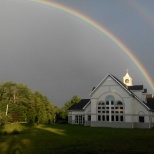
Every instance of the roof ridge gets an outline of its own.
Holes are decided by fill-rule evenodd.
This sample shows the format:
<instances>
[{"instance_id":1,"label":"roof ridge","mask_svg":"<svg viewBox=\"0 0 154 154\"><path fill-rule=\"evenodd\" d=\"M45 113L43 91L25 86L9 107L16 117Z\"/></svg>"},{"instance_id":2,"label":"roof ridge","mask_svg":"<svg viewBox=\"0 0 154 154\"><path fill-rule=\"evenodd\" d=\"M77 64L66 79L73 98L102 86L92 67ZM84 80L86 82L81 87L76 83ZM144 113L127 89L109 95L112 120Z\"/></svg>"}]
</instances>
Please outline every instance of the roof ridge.
<instances>
[{"instance_id":1,"label":"roof ridge","mask_svg":"<svg viewBox=\"0 0 154 154\"><path fill-rule=\"evenodd\" d=\"M141 103L148 109L151 109L143 102L145 101L143 101L134 93L127 88L129 87L124 85L126 84L123 84L120 80L113 76L117 81L118 79L118 82L120 82L130 94L131 95L134 97Z\"/></svg>"}]
</instances>

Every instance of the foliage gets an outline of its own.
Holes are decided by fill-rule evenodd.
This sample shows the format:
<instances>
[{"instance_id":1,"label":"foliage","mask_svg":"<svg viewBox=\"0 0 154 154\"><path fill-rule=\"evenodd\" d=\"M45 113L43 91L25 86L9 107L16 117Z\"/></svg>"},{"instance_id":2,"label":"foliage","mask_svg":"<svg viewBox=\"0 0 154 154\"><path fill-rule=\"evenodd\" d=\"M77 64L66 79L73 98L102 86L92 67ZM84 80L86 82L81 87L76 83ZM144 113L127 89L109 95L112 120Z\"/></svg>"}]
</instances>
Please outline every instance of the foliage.
<instances>
[{"instance_id":1,"label":"foliage","mask_svg":"<svg viewBox=\"0 0 154 154\"><path fill-rule=\"evenodd\" d=\"M15 134L19 134L19 133L24 131L28 129L29 127L29 125L27 124L13 123L10 123L0 126L0 134L2 135Z\"/></svg>"},{"instance_id":2,"label":"foliage","mask_svg":"<svg viewBox=\"0 0 154 154\"><path fill-rule=\"evenodd\" d=\"M75 95L76 96L73 96L71 100L67 101L64 105L65 106L60 109L59 110L59 118L61 121L61 119L63 120L67 120L68 114L68 109L73 105L77 103L81 100L79 97Z\"/></svg>"},{"instance_id":3,"label":"foliage","mask_svg":"<svg viewBox=\"0 0 154 154\"><path fill-rule=\"evenodd\" d=\"M10 81L9 82L1 83L0 86L0 120L1 124L3 124L9 122L26 122L35 123L33 122L42 123L47 123L49 119L52 120L57 111L57 107L55 106L50 102L49 101L46 96L43 95L39 92L33 92L25 85L21 83L17 84ZM36 118L37 116L37 120L36 122Z\"/></svg>"}]
</instances>

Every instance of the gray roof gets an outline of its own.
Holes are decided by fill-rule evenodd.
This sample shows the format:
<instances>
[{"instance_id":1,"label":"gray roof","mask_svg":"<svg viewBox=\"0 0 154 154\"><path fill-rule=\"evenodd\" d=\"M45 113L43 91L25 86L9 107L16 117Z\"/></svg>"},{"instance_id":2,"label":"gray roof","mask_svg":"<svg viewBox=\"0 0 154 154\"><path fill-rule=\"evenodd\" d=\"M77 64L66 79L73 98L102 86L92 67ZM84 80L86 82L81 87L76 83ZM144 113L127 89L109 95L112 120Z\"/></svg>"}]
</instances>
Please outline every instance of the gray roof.
<instances>
[{"instance_id":1,"label":"gray roof","mask_svg":"<svg viewBox=\"0 0 154 154\"><path fill-rule=\"evenodd\" d=\"M143 90L143 85L134 85L132 86L128 86L128 89L131 90Z\"/></svg>"},{"instance_id":2,"label":"gray roof","mask_svg":"<svg viewBox=\"0 0 154 154\"><path fill-rule=\"evenodd\" d=\"M147 105L150 109L154 110L154 98L147 98Z\"/></svg>"},{"instance_id":3,"label":"gray roof","mask_svg":"<svg viewBox=\"0 0 154 154\"><path fill-rule=\"evenodd\" d=\"M88 102L89 104L90 99L82 99L81 101L73 105L68 109L71 110L83 110L83 109L87 104Z\"/></svg>"},{"instance_id":4,"label":"gray roof","mask_svg":"<svg viewBox=\"0 0 154 154\"><path fill-rule=\"evenodd\" d=\"M128 86L127 86L122 82L114 76L113 75L109 75L112 77L120 83L132 96L133 97L137 100L144 106L149 110L153 110L154 109L150 108L151 107L139 98L130 90L131 88L129 90L129 87L132 87L132 89L136 90L134 89L138 90L136 89L140 90L138 89L142 90L143 90L143 89L142 85Z\"/></svg>"}]
</instances>

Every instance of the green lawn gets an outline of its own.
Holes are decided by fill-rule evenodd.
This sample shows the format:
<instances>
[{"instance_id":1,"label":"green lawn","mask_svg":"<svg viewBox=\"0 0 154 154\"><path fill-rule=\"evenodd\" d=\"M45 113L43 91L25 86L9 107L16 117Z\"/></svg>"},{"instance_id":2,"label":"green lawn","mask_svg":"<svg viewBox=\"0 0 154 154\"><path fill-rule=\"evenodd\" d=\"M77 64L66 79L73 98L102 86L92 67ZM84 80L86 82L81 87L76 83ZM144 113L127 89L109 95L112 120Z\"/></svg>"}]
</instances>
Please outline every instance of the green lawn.
<instances>
[{"instance_id":1,"label":"green lawn","mask_svg":"<svg viewBox=\"0 0 154 154\"><path fill-rule=\"evenodd\" d=\"M105 128L85 127L76 125L60 124L48 126L43 125L39 125L34 127L22 126L18 124L9 124L5 126L0 126L0 154L42 154L99 154L97 153L104 154L124 154L122 153L131 154L141 154L154 153L154 129L125 129Z\"/></svg>"}]
</instances>

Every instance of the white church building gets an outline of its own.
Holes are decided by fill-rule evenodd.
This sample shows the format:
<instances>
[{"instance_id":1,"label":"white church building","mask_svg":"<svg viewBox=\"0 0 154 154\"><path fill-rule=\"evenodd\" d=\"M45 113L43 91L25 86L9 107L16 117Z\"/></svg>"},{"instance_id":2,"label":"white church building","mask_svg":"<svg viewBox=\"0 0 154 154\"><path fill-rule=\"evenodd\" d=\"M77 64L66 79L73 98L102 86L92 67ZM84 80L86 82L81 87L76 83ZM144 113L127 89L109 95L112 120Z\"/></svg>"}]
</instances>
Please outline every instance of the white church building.
<instances>
[{"instance_id":1,"label":"white church building","mask_svg":"<svg viewBox=\"0 0 154 154\"><path fill-rule=\"evenodd\" d=\"M132 79L128 73L123 77L123 83L113 75L109 74L94 88L90 94L90 99L82 99L79 103L75 104L69 108L68 119L68 123L73 124L82 124L86 126L101 127L105 127L128 128L150 128L154 127L154 98L152 94L148 94L146 89L143 88L143 85L132 85Z\"/></svg>"}]
</instances>

